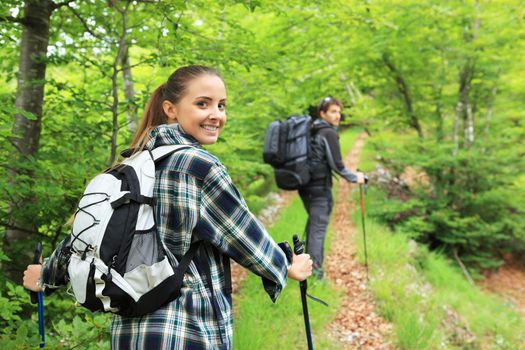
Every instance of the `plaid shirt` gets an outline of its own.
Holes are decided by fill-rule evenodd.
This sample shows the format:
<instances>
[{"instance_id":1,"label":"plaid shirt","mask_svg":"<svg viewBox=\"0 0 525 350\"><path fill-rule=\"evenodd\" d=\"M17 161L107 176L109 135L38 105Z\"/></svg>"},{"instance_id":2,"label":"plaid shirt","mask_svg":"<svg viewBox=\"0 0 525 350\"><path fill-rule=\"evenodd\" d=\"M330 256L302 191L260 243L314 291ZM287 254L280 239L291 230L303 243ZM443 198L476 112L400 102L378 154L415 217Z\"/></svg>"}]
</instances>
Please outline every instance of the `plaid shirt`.
<instances>
[{"instance_id":1,"label":"plaid shirt","mask_svg":"<svg viewBox=\"0 0 525 350\"><path fill-rule=\"evenodd\" d=\"M223 254L262 277L264 288L274 303L286 283L288 263L284 253L250 211L219 160L201 147L194 138L184 133L178 124L160 126L153 130L146 148L151 149L164 145L187 144L193 147L177 151L171 156L157 165L155 191L157 228L166 245L179 260L197 236L205 241L201 249L185 274L180 297L154 312L145 316L131 318L114 315L111 331L111 345L113 349L232 349L233 319L231 296L225 290ZM62 283L51 278L61 274L48 271L60 268L51 256L44 265L43 282L48 287L54 287ZM209 265L215 298L212 298L202 266L205 262ZM214 309L220 312L217 319Z\"/></svg>"}]
</instances>

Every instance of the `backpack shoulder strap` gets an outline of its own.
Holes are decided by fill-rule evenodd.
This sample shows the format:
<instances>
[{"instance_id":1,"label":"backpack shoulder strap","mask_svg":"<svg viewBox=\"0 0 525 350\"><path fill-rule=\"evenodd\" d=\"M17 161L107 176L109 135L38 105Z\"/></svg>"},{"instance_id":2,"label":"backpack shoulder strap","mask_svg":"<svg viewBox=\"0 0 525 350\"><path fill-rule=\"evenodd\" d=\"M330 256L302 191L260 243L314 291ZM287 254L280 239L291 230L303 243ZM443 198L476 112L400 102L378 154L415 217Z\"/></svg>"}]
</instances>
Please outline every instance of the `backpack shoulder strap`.
<instances>
[{"instance_id":1,"label":"backpack shoulder strap","mask_svg":"<svg viewBox=\"0 0 525 350\"><path fill-rule=\"evenodd\" d=\"M175 282L176 290L180 290L182 286L183 278L187 270L197 251L201 245L203 241L199 240L192 243L191 244L189 249L184 255L181 260L179 264L175 269L176 274L176 278Z\"/></svg>"},{"instance_id":2,"label":"backpack shoulder strap","mask_svg":"<svg viewBox=\"0 0 525 350\"><path fill-rule=\"evenodd\" d=\"M187 145L168 145L166 146L162 146L158 147L151 151L150 150L150 154L155 163L156 163L169 156L173 153L179 150L186 148L190 148L193 146Z\"/></svg>"}]
</instances>

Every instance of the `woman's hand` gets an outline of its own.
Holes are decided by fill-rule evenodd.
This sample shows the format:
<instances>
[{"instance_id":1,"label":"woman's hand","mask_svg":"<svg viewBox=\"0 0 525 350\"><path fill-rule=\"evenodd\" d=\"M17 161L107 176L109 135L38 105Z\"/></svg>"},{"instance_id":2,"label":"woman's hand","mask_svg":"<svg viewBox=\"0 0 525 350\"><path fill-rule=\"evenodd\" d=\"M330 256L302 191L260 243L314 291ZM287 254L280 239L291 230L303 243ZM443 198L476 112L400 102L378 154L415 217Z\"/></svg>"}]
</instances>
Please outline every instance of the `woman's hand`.
<instances>
[{"instance_id":1,"label":"woman's hand","mask_svg":"<svg viewBox=\"0 0 525 350\"><path fill-rule=\"evenodd\" d=\"M33 264L35 265L28 265L27 269L24 271L23 284L24 287L34 292L38 292L42 291L42 286L38 283L40 276L42 265L38 264Z\"/></svg>"},{"instance_id":2,"label":"woman's hand","mask_svg":"<svg viewBox=\"0 0 525 350\"><path fill-rule=\"evenodd\" d=\"M313 263L309 254L305 254L295 255L294 253L292 264L288 271L288 277L295 280L299 281L303 281L307 278L312 274L312 263Z\"/></svg>"}]
</instances>

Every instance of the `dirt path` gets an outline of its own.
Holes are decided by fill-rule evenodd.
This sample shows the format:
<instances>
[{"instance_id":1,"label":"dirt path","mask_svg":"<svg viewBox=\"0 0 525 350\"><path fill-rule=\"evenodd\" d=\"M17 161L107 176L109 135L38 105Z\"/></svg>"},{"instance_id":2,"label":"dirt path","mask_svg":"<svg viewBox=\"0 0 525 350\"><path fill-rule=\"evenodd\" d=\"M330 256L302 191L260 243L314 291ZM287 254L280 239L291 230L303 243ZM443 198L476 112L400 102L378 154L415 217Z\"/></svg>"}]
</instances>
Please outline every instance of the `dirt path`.
<instances>
[{"instance_id":1,"label":"dirt path","mask_svg":"<svg viewBox=\"0 0 525 350\"><path fill-rule=\"evenodd\" d=\"M338 287L346 291L340 310L333 323L329 325L329 329L333 336L341 342L345 349L394 349L388 340L392 327L378 315L374 311L375 306L371 293L367 290L366 273L364 267L358 263L357 252L353 237L357 234L362 234L351 219L354 208L359 208L358 203L353 203L351 193L353 189L357 189L357 185L349 184L344 180L340 180L335 207L335 214L332 220L332 225L335 235L332 240L331 249L325 259L325 270L328 279ZM352 150L345 160L346 166L353 170L357 168L360 152L367 135L363 132L353 146Z\"/></svg>"},{"instance_id":2,"label":"dirt path","mask_svg":"<svg viewBox=\"0 0 525 350\"><path fill-rule=\"evenodd\" d=\"M517 311L521 314L523 319L525 320L525 262L519 263L513 262L515 263L507 263L501 267L498 271L487 275L482 284L483 290L495 293L506 299L515 306Z\"/></svg>"}]
</instances>

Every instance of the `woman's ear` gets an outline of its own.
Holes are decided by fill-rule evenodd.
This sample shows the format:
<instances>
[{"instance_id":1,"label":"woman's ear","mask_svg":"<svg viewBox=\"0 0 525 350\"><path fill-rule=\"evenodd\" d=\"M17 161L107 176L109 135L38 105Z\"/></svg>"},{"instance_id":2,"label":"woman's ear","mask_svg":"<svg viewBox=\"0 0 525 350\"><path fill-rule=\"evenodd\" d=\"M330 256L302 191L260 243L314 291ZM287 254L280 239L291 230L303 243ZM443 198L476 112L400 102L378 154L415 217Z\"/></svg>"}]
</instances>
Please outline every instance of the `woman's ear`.
<instances>
[{"instance_id":1,"label":"woman's ear","mask_svg":"<svg viewBox=\"0 0 525 350\"><path fill-rule=\"evenodd\" d=\"M164 100L162 103L162 107L164 112L166 114L168 121L167 119L168 124L174 123L177 122L177 110L174 104L168 100Z\"/></svg>"}]
</instances>

